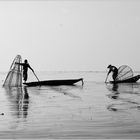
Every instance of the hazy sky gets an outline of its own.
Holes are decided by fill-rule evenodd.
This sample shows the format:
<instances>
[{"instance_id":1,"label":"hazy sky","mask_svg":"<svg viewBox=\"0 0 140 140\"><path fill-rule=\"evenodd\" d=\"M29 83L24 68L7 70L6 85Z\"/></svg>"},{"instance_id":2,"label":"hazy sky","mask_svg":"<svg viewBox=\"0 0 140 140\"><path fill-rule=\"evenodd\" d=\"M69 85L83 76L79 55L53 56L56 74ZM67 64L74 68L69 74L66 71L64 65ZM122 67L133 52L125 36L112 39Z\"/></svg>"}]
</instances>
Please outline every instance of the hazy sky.
<instances>
[{"instance_id":1,"label":"hazy sky","mask_svg":"<svg viewBox=\"0 0 140 140\"><path fill-rule=\"evenodd\" d=\"M42 1L38 0L14 1L10 0L4 1L0 0L0 5L0 71L8 70L14 58L18 54L20 54L24 60L25 58L29 60L31 66L36 70L92 70L90 71L99 70L106 70L107 65L110 64L116 65L117 67L123 64L127 64L135 70L140 70L140 1L138 0L67 0L47 0Z\"/></svg>"}]
</instances>

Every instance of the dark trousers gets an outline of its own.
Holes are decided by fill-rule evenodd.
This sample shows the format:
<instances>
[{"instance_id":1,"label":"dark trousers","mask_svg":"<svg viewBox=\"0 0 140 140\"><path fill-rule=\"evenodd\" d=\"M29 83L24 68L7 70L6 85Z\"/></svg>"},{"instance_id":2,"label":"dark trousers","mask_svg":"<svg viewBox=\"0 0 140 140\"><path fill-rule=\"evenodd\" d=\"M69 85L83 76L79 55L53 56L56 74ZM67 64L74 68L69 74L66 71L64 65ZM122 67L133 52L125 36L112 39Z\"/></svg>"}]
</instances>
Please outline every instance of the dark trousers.
<instances>
[{"instance_id":1,"label":"dark trousers","mask_svg":"<svg viewBox=\"0 0 140 140\"><path fill-rule=\"evenodd\" d=\"M25 71L23 74L23 79L26 83L28 76L28 75Z\"/></svg>"}]
</instances>

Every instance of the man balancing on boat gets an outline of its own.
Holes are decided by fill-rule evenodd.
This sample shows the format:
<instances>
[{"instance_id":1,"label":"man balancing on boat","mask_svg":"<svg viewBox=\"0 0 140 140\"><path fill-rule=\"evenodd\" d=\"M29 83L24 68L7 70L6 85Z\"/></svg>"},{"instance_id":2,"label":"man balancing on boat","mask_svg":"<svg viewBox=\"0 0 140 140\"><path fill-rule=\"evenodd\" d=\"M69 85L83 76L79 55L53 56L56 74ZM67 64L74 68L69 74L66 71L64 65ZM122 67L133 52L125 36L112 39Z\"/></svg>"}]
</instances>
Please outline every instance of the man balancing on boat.
<instances>
[{"instance_id":1,"label":"man balancing on boat","mask_svg":"<svg viewBox=\"0 0 140 140\"><path fill-rule=\"evenodd\" d=\"M125 65L120 66L118 69L114 66L110 65L106 68L109 68L109 70L107 74L107 76L105 82L107 81L108 76L112 71L113 74L112 75L113 81L111 81L109 82L115 84L118 83L133 83L137 82L140 78L140 75L133 76L133 72L131 68L129 66Z\"/></svg>"},{"instance_id":2,"label":"man balancing on boat","mask_svg":"<svg viewBox=\"0 0 140 140\"><path fill-rule=\"evenodd\" d=\"M108 77L111 72L113 73L112 76L113 80L116 81L116 78L118 74L118 68L116 68L116 67L112 65L108 65L108 67L107 67L109 70L107 74L107 76L105 82L106 82Z\"/></svg>"},{"instance_id":3,"label":"man balancing on boat","mask_svg":"<svg viewBox=\"0 0 140 140\"><path fill-rule=\"evenodd\" d=\"M14 64L18 64L22 66L23 66L23 79L25 82L26 83L28 76L28 68L32 70L33 74L34 72L34 71L29 64L26 58L24 61L24 63L17 63L17 62Z\"/></svg>"}]
</instances>

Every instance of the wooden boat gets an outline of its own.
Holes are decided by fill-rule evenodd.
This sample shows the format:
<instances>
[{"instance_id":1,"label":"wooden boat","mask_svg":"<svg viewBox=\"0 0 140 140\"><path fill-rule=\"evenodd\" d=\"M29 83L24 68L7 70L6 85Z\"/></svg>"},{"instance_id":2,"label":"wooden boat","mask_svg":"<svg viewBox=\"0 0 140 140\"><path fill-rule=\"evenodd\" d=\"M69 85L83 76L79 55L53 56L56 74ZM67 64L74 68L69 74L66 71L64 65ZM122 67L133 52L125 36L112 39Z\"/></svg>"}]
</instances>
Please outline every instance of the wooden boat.
<instances>
[{"instance_id":1,"label":"wooden boat","mask_svg":"<svg viewBox=\"0 0 140 140\"><path fill-rule=\"evenodd\" d=\"M115 84L118 83L133 83L137 82L140 78L140 75L136 75L138 76L134 76L134 77L122 80L115 81L111 81L109 82Z\"/></svg>"},{"instance_id":2,"label":"wooden boat","mask_svg":"<svg viewBox=\"0 0 140 140\"><path fill-rule=\"evenodd\" d=\"M23 83L24 85L32 87L30 86L52 86L67 85L73 85L78 82L81 81L83 86L83 78L79 78L81 79L73 79L59 80L53 80L41 81L31 82Z\"/></svg>"}]
</instances>

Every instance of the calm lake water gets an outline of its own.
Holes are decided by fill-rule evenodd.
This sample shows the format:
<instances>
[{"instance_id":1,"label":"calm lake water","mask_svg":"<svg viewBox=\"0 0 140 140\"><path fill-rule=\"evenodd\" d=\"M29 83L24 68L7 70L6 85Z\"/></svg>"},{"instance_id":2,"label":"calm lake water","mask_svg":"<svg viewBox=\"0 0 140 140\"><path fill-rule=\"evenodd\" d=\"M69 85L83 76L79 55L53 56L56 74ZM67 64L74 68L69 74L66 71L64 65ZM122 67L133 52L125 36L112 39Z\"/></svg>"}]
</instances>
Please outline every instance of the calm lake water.
<instances>
[{"instance_id":1,"label":"calm lake water","mask_svg":"<svg viewBox=\"0 0 140 140\"><path fill-rule=\"evenodd\" d=\"M3 139L5 138L10 139L22 139L26 138L31 139L47 139L100 139L133 139L140 138L140 83L132 84L123 84L113 85L104 83L106 76L106 72L36 72L40 80L59 79L84 78L84 83L83 87L80 81L76 86L56 86L48 87L50 86L34 87L10 88L3 88L2 85L7 74L8 73L0 73L0 85L1 83L0 92L0 138ZM31 73L29 73L29 81L36 81L35 76Z\"/></svg>"}]
</instances>

